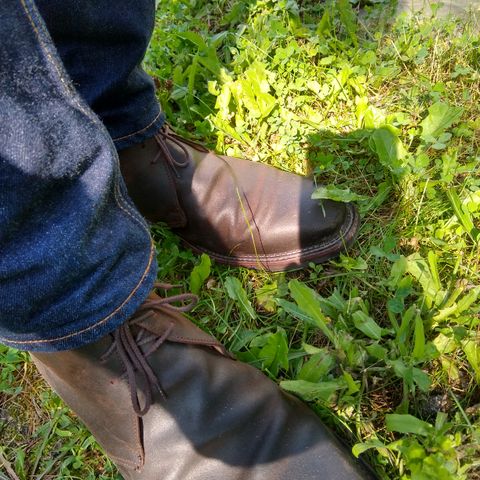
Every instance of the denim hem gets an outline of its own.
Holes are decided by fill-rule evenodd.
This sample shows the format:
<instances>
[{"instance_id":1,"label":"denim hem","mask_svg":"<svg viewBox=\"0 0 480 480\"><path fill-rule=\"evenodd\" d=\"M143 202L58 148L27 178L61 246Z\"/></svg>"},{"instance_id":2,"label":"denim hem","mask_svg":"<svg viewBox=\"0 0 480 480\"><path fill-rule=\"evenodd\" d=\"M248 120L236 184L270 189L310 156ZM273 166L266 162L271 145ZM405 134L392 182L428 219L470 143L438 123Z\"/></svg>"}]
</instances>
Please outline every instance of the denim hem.
<instances>
[{"instance_id":1,"label":"denim hem","mask_svg":"<svg viewBox=\"0 0 480 480\"><path fill-rule=\"evenodd\" d=\"M144 127L137 130L129 134L114 138L113 139L114 144L117 150L118 151L140 143L154 136L161 128L165 123L166 119L165 115L163 111L159 110L156 114L154 118Z\"/></svg>"},{"instance_id":2,"label":"denim hem","mask_svg":"<svg viewBox=\"0 0 480 480\"><path fill-rule=\"evenodd\" d=\"M24 341L11 338L0 337L0 343L13 348L35 352L53 352L78 348L88 344L93 343L117 328L130 318L145 300L152 289L156 277L155 248L152 241L147 264L140 278L135 285L129 292L121 304L114 308L111 313L100 319L93 321L91 325L84 327L79 330L66 333L60 336L55 336L55 332L52 332L52 337L43 339L25 340Z\"/></svg>"}]
</instances>

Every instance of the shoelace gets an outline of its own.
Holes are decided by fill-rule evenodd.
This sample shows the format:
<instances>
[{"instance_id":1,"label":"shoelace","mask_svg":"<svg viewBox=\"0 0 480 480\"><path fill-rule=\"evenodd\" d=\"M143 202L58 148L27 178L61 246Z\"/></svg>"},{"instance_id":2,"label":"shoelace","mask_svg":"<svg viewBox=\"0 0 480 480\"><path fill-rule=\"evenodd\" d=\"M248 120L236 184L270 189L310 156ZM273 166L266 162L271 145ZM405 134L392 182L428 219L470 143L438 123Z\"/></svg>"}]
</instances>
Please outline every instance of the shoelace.
<instances>
[{"instance_id":1,"label":"shoelace","mask_svg":"<svg viewBox=\"0 0 480 480\"><path fill-rule=\"evenodd\" d=\"M130 319L118 328L113 334L113 343L99 360L104 363L116 350L124 366L130 389L130 395L133 408L138 417L144 416L149 410L151 406L155 388L165 400L166 396L154 372L147 361L147 357L156 351L165 341L174 327L173 321L167 330L159 337L141 328L135 337L132 332L132 327L155 314L155 310L165 308L180 312L186 312L192 309L198 301L198 297L190 292L156 299L147 299ZM141 408L138 391L138 380L144 384L145 404ZM179 286L160 283L154 283L155 288L167 291ZM150 343L151 345L143 351L140 347ZM182 305L174 305L178 302Z\"/></svg>"},{"instance_id":2,"label":"shoelace","mask_svg":"<svg viewBox=\"0 0 480 480\"><path fill-rule=\"evenodd\" d=\"M191 161L191 155L186 145L190 146L200 151L208 152L208 149L197 143L183 138L174 133L166 124L155 136L155 139L160 149L158 153L151 162L156 164L160 159L165 158L178 178L180 177L177 167L180 168L185 168ZM175 157L172 153L168 146L167 141L172 142L180 148L184 155L184 160Z\"/></svg>"}]
</instances>

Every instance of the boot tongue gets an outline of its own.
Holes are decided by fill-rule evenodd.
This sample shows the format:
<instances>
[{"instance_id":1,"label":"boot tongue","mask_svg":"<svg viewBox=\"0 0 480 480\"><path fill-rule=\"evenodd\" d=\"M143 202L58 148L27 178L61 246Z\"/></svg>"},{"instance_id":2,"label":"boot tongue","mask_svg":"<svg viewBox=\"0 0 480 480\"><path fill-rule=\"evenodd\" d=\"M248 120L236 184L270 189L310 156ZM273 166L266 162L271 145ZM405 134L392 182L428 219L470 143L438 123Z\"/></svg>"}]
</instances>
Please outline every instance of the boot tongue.
<instances>
[{"instance_id":1,"label":"boot tongue","mask_svg":"<svg viewBox=\"0 0 480 480\"><path fill-rule=\"evenodd\" d=\"M227 357L232 358L232 356L219 341L197 327L181 314L180 314L165 307L156 309L153 315L137 323L138 326L160 337L171 328L166 341L177 343L196 345L200 345L213 348L219 353Z\"/></svg>"},{"instance_id":2,"label":"boot tongue","mask_svg":"<svg viewBox=\"0 0 480 480\"><path fill-rule=\"evenodd\" d=\"M121 171L127 187L129 195L143 216L152 222L165 222L172 228L178 228L187 226L187 216L181 204L177 187L178 179L175 174L183 168L172 166L164 156L166 151L170 159L172 155L164 140L159 141L155 136L142 144L136 145L124 150L119 153ZM180 165L179 161L175 162Z\"/></svg>"}]
</instances>

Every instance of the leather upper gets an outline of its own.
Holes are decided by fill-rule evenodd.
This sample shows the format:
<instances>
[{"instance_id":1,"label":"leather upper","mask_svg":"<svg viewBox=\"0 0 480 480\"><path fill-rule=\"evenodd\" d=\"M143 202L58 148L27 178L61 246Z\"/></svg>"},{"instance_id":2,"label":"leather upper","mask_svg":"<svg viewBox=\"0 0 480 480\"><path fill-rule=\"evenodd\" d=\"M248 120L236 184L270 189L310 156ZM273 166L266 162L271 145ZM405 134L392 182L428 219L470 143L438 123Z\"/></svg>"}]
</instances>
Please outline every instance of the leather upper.
<instances>
[{"instance_id":1,"label":"leather upper","mask_svg":"<svg viewBox=\"0 0 480 480\"><path fill-rule=\"evenodd\" d=\"M152 314L144 315L132 323L136 344L142 351L161 388L157 390L146 413L141 416L135 415L131 401L132 391L118 347L109 335L95 344L75 350L53 353L34 353L33 358L43 376L86 424L127 480L317 480L355 480L373 478L331 435L313 412L297 399L281 391L278 386L253 367L232 360L218 341L196 327L180 314L160 305ZM146 394L146 383L139 377L135 384L135 393L143 404Z\"/></svg>"},{"instance_id":2,"label":"leather upper","mask_svg":"<svg viewBox=\"0 0 480 480\"><path fill-rule=\"evenodd\" d=\"M358 227L358 216L353 205L325 200L321 204L311 199L314 188L312 180L262 164L232 157L220 156L196 144L184 140L169 131L165 134L159 133L155 140L120 153L122 172L132 198L144 216L152 222L164 221L195 251L207 253L218 262L274 270L279 270L304 265L311 261L323 261L335 255L352 241Z\"/></svg>"}]
</instances>

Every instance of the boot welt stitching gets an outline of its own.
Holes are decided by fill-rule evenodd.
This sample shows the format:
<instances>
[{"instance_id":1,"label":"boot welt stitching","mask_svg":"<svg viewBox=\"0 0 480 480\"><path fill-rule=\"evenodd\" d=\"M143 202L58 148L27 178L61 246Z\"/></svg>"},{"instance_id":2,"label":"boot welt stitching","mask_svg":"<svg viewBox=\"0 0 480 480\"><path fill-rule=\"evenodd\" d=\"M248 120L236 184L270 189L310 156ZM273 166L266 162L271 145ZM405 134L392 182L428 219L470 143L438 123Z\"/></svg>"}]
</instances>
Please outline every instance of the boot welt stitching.
<instances>
[{"instance_id":1,"label":"boot welt stitching","mask_svg":"<svg viewBox=\"0 0 480 480\"><path fill-rule=\"evenodd\" d=\"M357 215L354 215L349 212L350 221L348 225L342 229L339 235L335 235L331 239L318 243L314 246L292 251L266 255L261 255L257 256L253 255L231 256L219 254L206 248L196 246L182 239L186 244L196 249L206 253L213 258L224 259L222 260L230 261L233 259L240 261L247 260L263 260L267 261L272 259L277 260L288 260L298 255L298 254L311 253L323 250L338 243L339 241L344 239L345 234L349 234L356 222Z\"/></svg>"}]
</instances>

